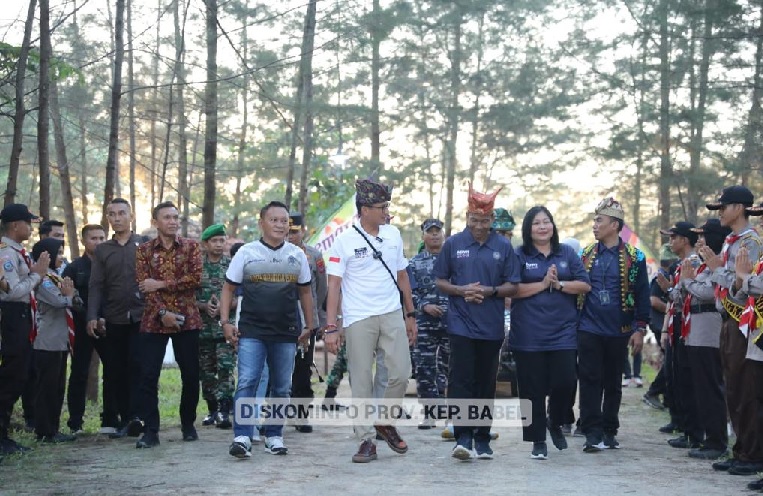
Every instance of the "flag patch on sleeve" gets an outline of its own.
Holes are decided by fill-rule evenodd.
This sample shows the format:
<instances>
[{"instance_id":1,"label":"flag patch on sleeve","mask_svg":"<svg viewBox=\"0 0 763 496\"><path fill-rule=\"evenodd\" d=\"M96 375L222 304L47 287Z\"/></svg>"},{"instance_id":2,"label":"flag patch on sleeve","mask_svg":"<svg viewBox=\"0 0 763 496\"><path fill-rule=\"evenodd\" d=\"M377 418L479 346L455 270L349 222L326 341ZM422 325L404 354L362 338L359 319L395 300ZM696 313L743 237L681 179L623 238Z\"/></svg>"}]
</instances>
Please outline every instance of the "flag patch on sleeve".
<instances>
[{"instance_id":1,"label":"flag patch on sleeve","mask_svg":"<svg viewBox=\"0 0 763 496\"><path fill-rule=\"evenodd\" d=\"M332 256L333 257L329 257L329 262L339 263L341 258Z\"/></svg>"}]
</instances>

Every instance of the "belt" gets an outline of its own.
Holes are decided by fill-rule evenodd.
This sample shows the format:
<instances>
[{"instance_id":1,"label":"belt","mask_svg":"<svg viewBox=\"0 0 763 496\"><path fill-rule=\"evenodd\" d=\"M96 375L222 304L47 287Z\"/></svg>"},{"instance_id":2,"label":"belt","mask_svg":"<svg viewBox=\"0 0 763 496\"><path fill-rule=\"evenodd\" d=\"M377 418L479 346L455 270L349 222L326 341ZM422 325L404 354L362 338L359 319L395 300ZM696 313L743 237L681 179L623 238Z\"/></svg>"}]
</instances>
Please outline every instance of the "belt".
<instances>
[{"instance_id":1,"label":"belt","mask_svg":"<svg viewBox=\"0 0 763 496\"><path fill-rule=\"evenodd\" d=\"M701 304L691 304L690 309L691 313L699 313L718 312L718 311L714 303L705 303Z\"/></svg>"},{"instance_id":2,"label":"belt","mask_svg":"<svg viewBox=\"0 0 763 496\"><path fill-rule=\"evenodd\" d=\"M24 308L26 309L30 308L31 304L27 302L7 301L0 301L0 307Z\"/></svg>"}]
</instances>

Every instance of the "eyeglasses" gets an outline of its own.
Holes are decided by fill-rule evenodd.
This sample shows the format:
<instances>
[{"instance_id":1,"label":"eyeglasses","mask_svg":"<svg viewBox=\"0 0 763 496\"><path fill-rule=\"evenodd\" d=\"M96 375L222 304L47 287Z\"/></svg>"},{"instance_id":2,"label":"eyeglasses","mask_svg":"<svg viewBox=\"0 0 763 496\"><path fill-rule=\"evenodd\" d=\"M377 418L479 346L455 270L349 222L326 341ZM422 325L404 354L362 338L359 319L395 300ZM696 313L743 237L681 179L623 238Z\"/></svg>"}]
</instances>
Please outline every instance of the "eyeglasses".
<instances>
[{"instance_id":1,"label":"eyeglasses","mask_svg":"<svg viewBox=\"0 0 763 496\"><path fill-rule=\"evenodd\" d=\"M383 211L389 211L390 205L391 204L386 204L379 206L367 205L368 208L375 209L379 209Z\"/></svg>"}]
</instances>

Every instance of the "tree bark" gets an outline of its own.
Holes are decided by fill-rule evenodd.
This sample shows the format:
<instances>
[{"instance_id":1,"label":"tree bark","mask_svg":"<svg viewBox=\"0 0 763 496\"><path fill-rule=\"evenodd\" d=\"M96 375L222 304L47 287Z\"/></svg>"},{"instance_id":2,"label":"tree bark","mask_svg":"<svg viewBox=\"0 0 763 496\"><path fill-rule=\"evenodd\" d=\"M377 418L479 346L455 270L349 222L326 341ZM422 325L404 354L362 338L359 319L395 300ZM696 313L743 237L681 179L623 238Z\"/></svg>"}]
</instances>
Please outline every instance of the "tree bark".
<instances>
[{"instance_id":1,"label":"tree bark","mask_svg":"<svg viewBox=\"0 0 763 496\"><path fill-rule=\"evenodd\" d=\"M107 159L101 225L108 230L108 221L106 211L106 207L114 197L117 155L119 136L119 119L122 84L122 67L124 56L124 42L123 38L124 22L125 0L116 0L115 37L115 51L113 77L110 108L110 121L109 142Z\"/></svg>"},{"instance_id":2,"label":"tree bark","mask_svg":"<svg viewBox=\"0 0 763 496\"><path fill-rule=\"evenodd\" d=\"M473 183L475 179L476 172L478 168L478 152L477 154L479 139L479 123L480 99L482 87L482 65L484 53L483 44L484 34L483 36L485 14L484 10L480 16L478 23L477 54L476 80L474 89L475 97L472 112L472 137L469 176L469 181Z\"/></svg>"},{"instance_id":3,"label":"tree bark","mask_svg":"<svg viewBox=\"0 0 763 496\"><path fill-rule=\"evenodd\" d=\"M248 89L249 81L249 73L246 66L246 62L248 59L248 38L247 19L244 18L242 24L242 31L241 38L243 59L242 64L242 72L244 73L241 92L242 104L242 123L237 152L237 166L236 183L234 197L233 218L230 225L230 236L233 238L238 238L241 209L241 191L242 179L244 174L245 156L247 139L249 108L249 93ZM248 10L249 6L247 1L244 7Z\"/></svg>"},{"instance_id":4,"label":"tree bark","mask_svg":"<svg viewBox=\"0 0 763 496\"><path fill-rule=\"evenodd\" d=\"M158 97L159 93L158 89L159 73L159 56L161 39L160 32L162 13L162 0L158 0L155 39L156 41L155 52L152 57L152 107L150 125L151 154L150 175L151 207L156 205L156 184L157 176L156 163L158 154L157 137L156 127L159 111Z\"/></svg>"},{"instance_id":5,"label":"tree bark","mask_svg":"<svg viewBox=\"0 0 763 496\"><path fill-rule=\"evenodd\" d=\"M660 68L660 101L659 118L660 140L660 170L659 193L660 227L666 229L671 225L670 204L670 186L672 182L672 166L670 158L670 86L669 37L668 18L670 6L670 0L660 0L659 7L659 25L660 41L659 46Z\"/></svg>"},{"instance_id":6,"label":"tree bark","mask_svg":"<svg viewBox=\"0 0 763 496\"><path fill-rule=\"evenodd\" d=\"M742 167L741 184L748 184L751 172L757 169L763 174L763 161L761 155L760 139L763 134L763 111L761 107L761 93L763 89L763 35L763 3L759 15L758 35L756 39L755 66L755 71L752 83L752 92L750 108L748 115L744 145L740 159Z\"/></svg>"},{"instance_id":7,"label":"tree bark","mask_svg":"<svg viewBox=\"0 0 763 496\"><path fill-rule=\"evenodd\" d=\"M177 88L178 130L179 139L178 146L178 180L179 208L181 212L181 235L187 238L188 232L189 198L187 145L186 129L187 125L185 113L184 94L185 77L184 72L184 31L185 20L181 29L179 11L180 0L175 0L174 16L175 34L175 73L178 84Z\"/></svg>"},{"instance_id":8,"label":"tree bark","mask_svg":"<svg viewBox=\"0 0 763 496\"><path fill-rule=\"evenodd\" d=\"M381 14L380 0L373 0L373 7L370 30L372 49L372 64L371 68L372 82L371 136L371 175L372 177L381 175L380 148L380 118L379 103L380 81L380 53L381 35L379 31L379 25Z\"/></svg>"},{"instance_id":9,"label":"tree bark","mask_svg":"<svg viewBox=\"0 0 763 496\"><path fill-rule=\"evenodd\" d=\"M51 45L49 15L49 0L40 0L40 48L39 85L38 93L39 101L37 131L37 139L39 162L39 214L43 219L50 220L50 168L49 145L49 109L50 87L50 73L49 69L52 49Z\"/></svg>"},{"instance_id":10,"label":"tree bark","mask_svg":"<svg viewBox=\"0 0 763 496\"><path fill-rule=\"evenodd\" d=\"M27 17L25 23L23 39L17 63L15 79L15 110L13 122L13 139L6 190L4 200L4 205L15 202L19 166L23 140L23 125L26 114L24 102L25 88L25 79L28 56L30 50L31 36L34 20L34 15L36 8L36 0L30 0Z\"/></svg>"},{"instance_id":11,"label":"tree bark","mask_svg":"<svg viewBox=\"0 0 763 496\"><path fill-rule=\"evenodd\" d=\"M451 66L450 77L451 100L448 112L448 131L449 135L446 144L447 167L446 180L445 231L447 236L451 236L452 224L453 199L455 183L455 173L457 166L457 143L459 120L459 97L461 89L461 80L460 66L462 54L461 47L463 14L457 5L453 24L454 45L449 55Z\"/></svg>"},{"instance_id":12,"label":"tree bark","mask_svg":"<svg viewBox=\"0 0 763 496\"><path fill-rule=\"evenodd\" d=\"M68 242L72 258L80 257L79 238L75 213L67 153L64 138L64 133L59 103L58 86L56 77L51 79L50 98L50 107L54 130L54 139L55 145L57 166L60 182Z\"/></svg>"},{"instance_id":13,"label":"tree bark","mask_svg":"<svg viewBox=\"0 0 763 496\"><path fill-rule=\"evenodd\" d=\"M127 7L127 29L128 59L127 63L128 67L128 115L129 137L129 193L131 205L136 205L136 185L135 185L137 161L136 160L136 130L135 107L134 89L135 85L134 72L134 60L133 43L132 20L133 0L128 0ZM137 216L133 216L132 223L132 230L137 231Z\"/></svg>"},{"instance_id":14,"label":"tree bark","mask_svg":"<svg viewBox=\"0 0 763 496\"><path fill-rule=\"evenodd\" d=\"M202 227L206 227L214 223L215 197L215 174L217 143L218 120L217 111L217 32L216 28L217 16L217 0L205 0L206 8L206 27L207 59L206 74L207 78L205 92L205 108L206 122L204 160L204 199L202 209Z\"/></svg>"},{"instance_id":15,"label":"tree bark","mask_svg":"<svg viewBox=\"0 0 763 496\"><path fill-rule=\"evenodd\" d=\"M312 63L316 22L316 0L310 0L308 4L304 27L303 40L303 49L301 57L301 62L304 67L302 71L305 101L305 117L303 139L303 147L302 168L298 209L301 213L305 213L308 205L308 191L309 173L313 151L313 112L312 108L313 96Z\"/></svg>"}]
</instances>

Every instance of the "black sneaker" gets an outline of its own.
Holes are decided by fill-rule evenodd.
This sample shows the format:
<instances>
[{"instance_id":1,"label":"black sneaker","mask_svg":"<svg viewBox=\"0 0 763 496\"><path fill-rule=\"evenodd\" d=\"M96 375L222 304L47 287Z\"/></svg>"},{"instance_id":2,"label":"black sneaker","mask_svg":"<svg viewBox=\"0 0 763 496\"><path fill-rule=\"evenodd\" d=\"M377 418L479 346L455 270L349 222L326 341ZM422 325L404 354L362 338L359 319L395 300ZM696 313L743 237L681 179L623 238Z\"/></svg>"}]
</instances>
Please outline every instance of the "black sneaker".
<instances>
[{"instance_id":1,"label":"black sneaker","mask_svg":"<svg viewBox=\"0 0 763 496\"><path fill-rule=\"evenodd\" d=\"M603 443L606 449L619 449L620 445L616 438L614 434L609 434L605 433L603 437Z\"/></svg>"},{"instance_id":2,"label":"black sneaker","mask_svg":"<svg viewBox=\"0 0 763 496\"><path fill-rule=\"evenodd\" d=\"M657 395L653 395L648 393L643 395L642 400L645 404L651 407L658 410L665 410L665 406L662 403Z\"/></svg>"},{"instance_id":3,"label":"black sneaker","mask_svg":"<svg viewBox=\"0 0 763 496\"><path fill-rule=\"evenodd\" d=\"M671 422L659 428L658 430L663 433L670 434L674 433L677 430L677 426L673 423Z\"/></svg>"},{"instance_id":4,"label":"black sneaker","mask_svg":"<svg viewBox=\"0 0 763 496\"><path fill-rule=\"evenodd\" d=\"M608 447L600 440L591 438L587 438L583 448L584 453L595 453L603 450Z\"/></svg>"},{"instance_id":5,"label":"black sneaker","mask_svg":"<svg viewBox=\"0 0 763 496\"><path fill-rule=\"evenodd\" d=\"M530 456L532 459L543 460L547 460L548 456L548 451L546 442L533 442L533 449Z\"/></svg>"},{"instance_id":6,"label":"black sneaker","mask_svg":"<svg viewBox=\"0 0 763 496\"><path fill-rule=\"evenodd\" d=\"M667 441L670 446L674 448L685 449L696 449L701 448L701 443L695 441L691 441L688 436L683 435L676 438L670 439Z\"/></svg>"},{"instance_id":7,"label":"black sneaker","mask_svg":"<svg viewBox=\"0 0 763 496\"><path fill-rule=\"evenodd\" d=\"M304 433L311 433L313 432L313 428L311 425L307 424L303 424L299 425L295 425L295 429L297 432Z\"/></svg>"},{"instance_id":8,"label":"black sneaker","mask_svg":"<svg viewBox=\"0 0 763 496\"><path fill-rule=\"evenodd\" d=\"M21 445L15 441L6 437L5 439L0 439L0 455L5 455L22 454L27 452L32 449L22 445Z\"/></svg>"},{"instance_id":9,"label":"black sneaker","mask_svg":"<svg viewBox=\"0 0 763 496\"><path fill-rule=\"evenodd\" d=\"M215 424L216 418L218 412L208 412L208 413L201 422L202 426L209 426Z\"/></svg>"},{"instance_id":10,"label":"black sneaker","mask_svg":"<svg viewBox=\"0 0 763 496\"><path fill-rule=\"evenodd\" d=\"M738 463L738 460L732 458L712 463L712 468L717 471L726 471L730 469L734 464Z\"/></svg>"},{"instance_id":11,"label":"black sneaker","mask_svg":"<svg viewBox=\"0 0 763 496\"><path fill-rule=\"evenodd\" d=\"M703 448L692 449L689 451L688 456L696 459L711 460L715 460L724 456L728 453L726 450L715 449L702 447Z\"/></svg>"},{"instance_id":12,"label":"black sneaker","mask_svg":"<svg viewBox=\"0 0 763 496\"><path fill-rule=\"evenodd\" d=\"M148 431L136 442L136 448L139 449L148 448L152 448L159 445L160 441L157 433Z\"/></svg>"},{"instance_id":13,"label":"black sneaker","mask_svg":"<svg viewBox=\"0 0 763 496\"><path fill-rule=\"evenodd\" d=\"M198 435L196 430L195 427L191 426L191 427L182 430L183 440L184 441L189 442L198 440Z\"/></svg>"},{"instance_id":14,"label":"black sneaker","mask_svg":"<svg viewBox=\"0 0 763 496\"><path fill-rule=\"evenodd\" d=\"M747 488L751 490L759 490L757 491L763 490L763 479L760 479L760 480L748 483Z\"/></svg>"},{"instance_id":15,"label":"black sneaker","mask_svg":"<svg viewBox=\"0 0 763 496\"><path fill-rule=\"evenodd\" d=\"M125 427L126 431L126 435L130 437L138 437L144 430L144 423L140 418L135 417L129 421Z\"/></svg>"},{"instance_id":16,"label":"black sneaker","mask_svg":"<svg viewBox=\"0 0 763 496\"><path fill-rule=\"evenodd\" d=\"M728 469L728 473L732 475L740 475L745 476L758 474L756 473L763 471L763 463L757 462L745 462L737 461Z\"/></svg>"},{"instance_id":17,"label":"black sneaker","mask_svg":"<svg viewBox=\"0 0 763 496\"><path fill-rule=\"evenodd\" d=\"M558 426L550 428L549 427L549 431L552 442L558 450L563 450L568 448L568 444L565 437L561 427Z\"/></svg>"},{"instance_id":18,"label":"black sneaker","mask_svg":"<svg viewBox=\"0 0 763 496\"><path fill-rule=\"evenodd\" d=\"M572 424L563 424L561 427L562 433L566 435L571 435L572 433Z\"/></svg>"}]
</instances>

